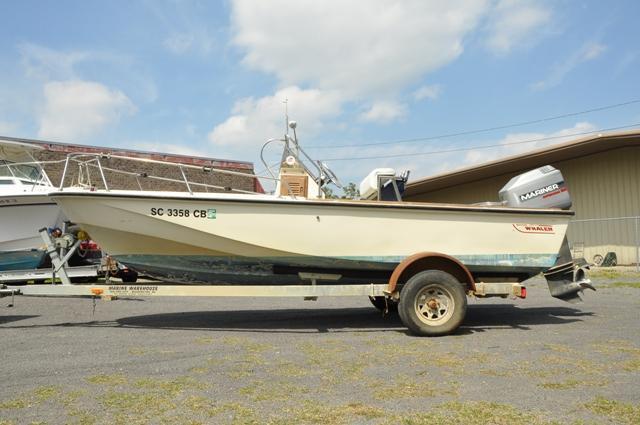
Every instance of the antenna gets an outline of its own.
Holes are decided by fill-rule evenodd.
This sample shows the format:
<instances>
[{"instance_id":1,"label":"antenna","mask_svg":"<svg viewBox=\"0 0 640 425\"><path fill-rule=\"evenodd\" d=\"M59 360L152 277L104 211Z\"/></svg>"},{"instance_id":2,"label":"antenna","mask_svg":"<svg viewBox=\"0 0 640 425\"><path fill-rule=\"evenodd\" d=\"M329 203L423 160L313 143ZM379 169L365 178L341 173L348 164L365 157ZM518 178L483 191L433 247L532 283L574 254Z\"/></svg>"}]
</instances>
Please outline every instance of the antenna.
<instances>
[{"instance_id":1,"label":"antenna","mask_svg":"<svg viewBox=\"0 0 640 425\"><path fill-rule=\"evenodd\" d=\"M286 98L281 102L285 104L285 121L286 135L290 134L289 133L289 127L288 108L288 98L284 97Z\"/></svg>"}]
</instances>

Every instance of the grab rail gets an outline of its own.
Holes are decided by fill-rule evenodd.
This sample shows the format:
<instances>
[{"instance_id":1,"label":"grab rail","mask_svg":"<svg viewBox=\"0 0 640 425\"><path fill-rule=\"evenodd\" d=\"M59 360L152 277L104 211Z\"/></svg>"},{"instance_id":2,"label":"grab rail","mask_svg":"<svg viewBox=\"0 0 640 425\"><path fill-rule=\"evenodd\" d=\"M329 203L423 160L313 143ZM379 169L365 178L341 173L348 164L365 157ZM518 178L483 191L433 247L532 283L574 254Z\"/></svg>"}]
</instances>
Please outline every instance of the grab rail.
<instances>
[{"instance_id":1,"label":"grab rail","mask_svg":"<svg viewBox=\"0 0 640 425\"><path fill-rule=\"evenodd\" d=\"M70 171L69 164L78 164L78 185L92 187L91 178L91 169L97 170L106 191L111 191L105 172L130 176L136 179L138 186L142 191L141 178L146 178L159 181L184 184L189 194L194 194L193 187L235 192L247 194L258 194L258 192L216 185L211 183L196 182L189 179L185 170L195 170L205 173L213 173L257 180L264 179L278 182L280 179L268 176L262 176L217 168L209 166L197 166L189 164L176 163L145 158L136 158L118 155L114 155L79 153L69 153L66 158L62 176L59 185L59 190L63 191ZM174 168L179 172L182 178L178 179L147 174L146 172L134 172L105 166L101 160L115 159L150 164L157 164ZM289 192L293 197L291 189L286 185Z\"/></svg>"}]
</instances>

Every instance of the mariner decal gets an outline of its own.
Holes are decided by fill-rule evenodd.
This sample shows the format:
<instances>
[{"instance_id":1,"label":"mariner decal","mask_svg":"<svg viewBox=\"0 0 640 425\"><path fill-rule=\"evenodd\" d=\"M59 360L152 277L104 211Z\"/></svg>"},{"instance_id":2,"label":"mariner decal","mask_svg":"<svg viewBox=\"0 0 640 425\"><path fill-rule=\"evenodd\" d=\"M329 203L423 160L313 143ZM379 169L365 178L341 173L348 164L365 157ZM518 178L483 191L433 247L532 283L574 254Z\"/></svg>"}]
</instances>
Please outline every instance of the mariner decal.
<instances>
[{"instance_id":1,"label":"mariner decal","mask_svg":"<svg viewBox=\"0 0 640 425\"><path fill-rule=\"evenodd\" d=\"M513 227L518 231L522 233L527 233L548 234L555 234L554 229L552 225L546 225L524 224L513 224Z\"/></svg>"},{"instance_id":2,"label":"mariner decal","mask_svg":"<svg viewBox=\"0 0 640 425\"><path fill-rule=\"evenodd\" d=\"M559 187L565 183L562 180L561 182L549 185L545 187L537 189L521 195L519 197L521 201L526 201L544 194L544 198L563 192L567 191L567 187Z\"/></svg>"}]
</instances>

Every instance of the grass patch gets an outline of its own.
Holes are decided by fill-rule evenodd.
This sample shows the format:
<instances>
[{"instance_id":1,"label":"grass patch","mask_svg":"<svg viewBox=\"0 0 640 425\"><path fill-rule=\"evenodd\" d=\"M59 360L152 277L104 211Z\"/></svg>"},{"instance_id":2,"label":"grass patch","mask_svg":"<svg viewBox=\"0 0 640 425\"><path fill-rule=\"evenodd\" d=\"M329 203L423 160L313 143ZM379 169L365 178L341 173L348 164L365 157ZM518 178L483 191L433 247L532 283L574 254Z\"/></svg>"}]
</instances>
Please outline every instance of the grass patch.
<instances>
[{"instance_id":1,"label":"grass patch","mask_svg":"<svg viewBox=\"0 0 640 425\"><path fill-rule=\"evenodd\" d=\"M279 376L288 377L301 377L306 376L310 373L308 369L298 364L291 362L281 362L274 365L271 369L272 374Z\"/></svg>"},{"instance_id":2,"label":"grass patch","mask_svg":"<svg viewBox=\"0 0 640 425\"><path fill-rule=\"evenodd\" d=\"M246 353L261 353L273 349L273 346L269 344L252 342L249 338L241 337L227 336L222 339L222 341L225 345L229 345L235 348L239 348L243 349Z\"/></svg>"},{"instance_id":3,"label":"grass patch","mask_svg":"<svg viewBox=\"0 0 640 425\"><path fill-rule=\"evenodd\" d=\"M608 384L604 381L580 380L570 379L567 380L554 382L546 382L538 385L546 389L559 390L571 389L579 387L602 387Z\"/></svg>"},{"instance_id":4,"label":"grass patch","mask_svg":"<svg viewBox=\"0 0 640 425\"><path fill-rule=\"evenodd\" d=\"M453 353L450 352L445 354L429 357L428 360L429 362L434 364L439 367L444 367L444 368L460 370L464 368L466 362L462 358Z\"/></svg>"},{"instance_id":5,"label":"grass patch","mask_svg":"<svg viewBox=\"0 0 640 425\"><path fill-rule=\"evenodd\" d=\"M599 364L587 359L582 359L574 357L565 357L553 355L542 356L541 361L542 365L547 368L551 365L557 366L557 371L566 374L573 374L577 373L587 375L604 375L605 373L604 368Z\"/></svg>"},{"instance_id":6,"label":"grass patch","mask_svg":"<svg viewBox=\"0 0 640 425\"><path fill-rule=\"evenodd\" d=\"M404 425L443 425L454 424L477 425L491 424L498 425L545 425L558 424L560 423L546 420L544 415L519 410L513 406L504 404L480 401L482 402L451 402L441 405L433 411L426 413L422 413L403 417L398 421L388 423L400 423Z\"/></svg>"},{"instance_id":7,"label":"grass patch","mask_svg":"<svg viewBox=\"0 0 640 425\"><path fill-rule=\"evenodd\" d=\"M304 369L294 366L288 366L290 372L304 376L312 374L320 377L324 386L333 386L345 381L355 381L359 382L365 380L363 374L365 369L371 365L371 356L361 353L359 354L355 353L352 347L341 341L328 340L320 341L317 342L300 344L298 348L304 356L304 360L298 363L304 365Z\"/></svg>"},{"instance_id":8,"label":"grass patch","mask_svg":"<svg viewBox=\"0 0 640 425\"><path fill-rule=\"evenodd\" d=\"M457 397L459 394L459 385L456 383L438 384L437 386L432 385L428 385L428 380L415 381L407 376L399 376L393 381L379 381L370 383L369 387L373 389L373 395L376 399L381 400L400 398L410 398L444 396L443 395Z\"/></svg>"},{"instance_id":9,"label":"grass patch","mask_svg":"<svg viewBox=\"0 0 640 425\"><path fill-rule=\"evenodd\" d=\"M564 344L544 344L544 348L551 351L563 353L571 353L576 352L568 346Z\"/></svg>"},{"instance_id":10,"label":"grass patch","mask_svg":"<svg viewBox=\"0 0 640 425\"><path fill-rule=\"evenodd\" d=\"M61 391L59 387L53 386L41 386L28 393L24 394L20 397L8 401L0 402L0 410L5 409L22 409L51 399L61 395Z\"/></svg>"},{"instance_id":11,"label":"grass patch","mask_svg":"<svg viewBox=\"0 0 640 425\"><path fill-rule=\"evenodd\" d=\"M43 386L35 389L32 393L34 397L38 402L42 402L53 398L61 394L60 388L53 386Z\"/></svg>"},{"instance_id":12,"label":"grass patch","mask_svg":"<svg viewBox=\"0 0 640 425\"><path fill-rule=\"evenodd\" d=\"M212 418L223 414L226 418L231 419L231 424L252 424L265 423L262 421L258 422L255 412L251 409L238 403L225 403L217 405L210 399L200 396L190 396L183 401L183 406L195 413ZM222 421L208 421L204 423L219 423ZM190 419L188 423L200 423ZM171 417L170 425L176 423Z\"/></svg>"},{"instance_id":13,"label":"grass patch","mask_svg":"<svg viewBox=\"0 0 640 425\"><path fill-rule=\"evenodd\" d=\"M94 425L97 421L96 416L87 411L78 409L72 409L67 412L67 415L75 419L74 424L81 425Z\"/></svg>"},{"instance_id":14,"label":"grass patch","mask_svg":"<svg viewBox=\"0 0 640 425\"><path fill-rule=\"evenodd\" d=\"M634 405L607 399L603 397L596 397L592 402L585 404L585 407L592 412L596 414L608 417L611 420L618 424L640 424L640 405Z\"/></svg>"},{"instance_id":15,"label":"grass patch","mask_svg":"<svg viewBox=\"0 0 640 425\"><path fill-rule=\"evenodd\" d=\"M619 281L615 282L613 282L605 286L607 287L614 288L618 288L622 287L640 289L640 282Z\"/></svg>"},{"instance_id":16,"label":"grass patch","mask_svg":"<svg viewBox=\"0 0 640 425\"><path fill-rule=\"evenodd\" d=\"M0 409L21 409L30 406L30 403L28 399L24 398L15 398L17 399L7 400L9 401L0 402Z\"/></svg>"},{"instance_id":17,"label":"grass patch","mask_svg":"<svg viewBox=\"0 0 640 425\"><path fill-rule=\"evenodd\" d=\"M115 412L115 423L121 423L126 424L138 422L146 422L152 418L156 418L160 415L175 408L175 405L170 397L164 394L156 392L139 393L135 392L116 392L110 391L102 396L101 400L104 407Z\"/></svg>"},{"instance_id":18,"label":"grass patch","mask_svg":"<svg viewBox=\"0 0 640 425\"><path fill-rule=\"evenodd\" d=\"M622 363L622 368L626 371L632 372L636 372L640 371L640 358L636 359L625 362Z\"/></svg>"},{"instance_id":19,"label":"grass patch","mask_svg":"<svg viewBox=\"0 0 640 425\"><path fill-rule=\"evenodd\" d=\"M306 399L301 406L295 409L284 409L285 417L270 420L266 422L272 425L284 425L295 424L308 425L312 424L325 425L334 425L358 423L362 423L363 419L369 421L385 417L385 412L379 408L358 403L353 403L336 406L321 405Z\"/></svg>"},{"instance_id":20,"label":"grass patch","mask_svg":"<svg viewBox=\"0 0 640 425\"><path fill-rule=\"evenodd\" d=\"M90 383L98 385L107 385L111 386L124 385L127 383L127 379L125 375L121 374L99 374L87 378L86 380Z\"/></svg>"},{"instance_id":21,"label":"grass patch","mask_svg":"<svg viewBox=\"0 0 640 425\"><path fill-rule=\"evenodd\" d=\"M200 337L194 340L195 343L201 345L209 345L213 343L215 341L214 338L210 337Z\"/></svg>"},{"instance_id":22,"label":"grass patch","mask_svg":"<svg viewBox=\"0 0 640 425\"><path fill-rule=\"evenodd\" d=\"M304 343L299 345L299 350L304 353L310 363L317 366L324 366L333 364L338 356L349 351L349 347L343 342L339 341L326 340L324 341L319 341L316 343Z\"/></svg>"},{"instance_id":23,"label":"grass patch","mask_svg":"<svg viewBox=\"0 0 640 425\"><path fill-rule=\"evenodd\" d=\"M203 390L207 388L207 385L188 377L181 377L171 380L165 380L149 378L144 378L135 382L134 386L141 389L146 389L159 391L163 393L175 396L189 389Z\"/></svg>"},{"instance_id":24,"label":"grass patch","mask_svg":"<svg viewBox=\"0 0 640 425\"><path fill-rule=\"evenodd\" d=\"M267 383L263 381L251 384L238 390L238 393L247 397L253 402L268 401L285 401L291 398L292 394L296 394L296 396L303 394L307 394L311 391L307 388L302 386L289 383L279 382L273 382Z\"/></svg>"}]
</instances>

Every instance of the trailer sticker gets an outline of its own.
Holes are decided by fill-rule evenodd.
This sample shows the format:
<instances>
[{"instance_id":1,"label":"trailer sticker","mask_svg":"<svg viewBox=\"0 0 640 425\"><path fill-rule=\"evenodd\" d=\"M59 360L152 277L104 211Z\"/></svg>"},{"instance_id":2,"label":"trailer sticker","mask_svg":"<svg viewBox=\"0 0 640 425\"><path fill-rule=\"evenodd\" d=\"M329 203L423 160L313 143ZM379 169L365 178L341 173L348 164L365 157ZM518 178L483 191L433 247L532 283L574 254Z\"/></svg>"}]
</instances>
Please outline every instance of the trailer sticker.
<instances>
[{"instance_id":1,"label":"trailer sticker","mask_svg":"<svg viewBox=\"0 0 640 425\"><path fill-rule=\"evenodd\" d=\"M527 224L513 224L513 227L518 231L522 233L548 234L555 234L554 230L553 225L528 224Z\"/></svg>"},{"instance_id":2,"label":"trailer sticker","mask_svg":"<svg viewBox=\"0 0 640 425\"><path fill-rule=\"evenodd\" d=\"M142 285L119 285L115 286L109 286L108 290L112 295L129 296L135 296L154 295L158 290L158 286Z\"/></svg>"}]
</instances>

